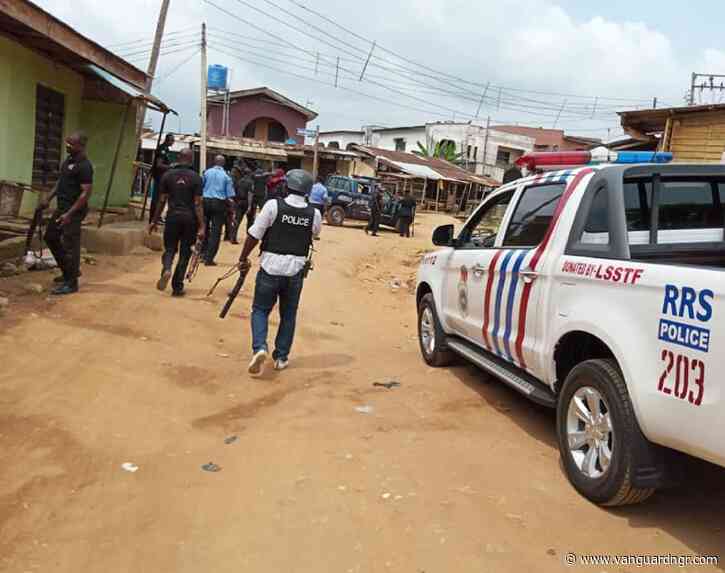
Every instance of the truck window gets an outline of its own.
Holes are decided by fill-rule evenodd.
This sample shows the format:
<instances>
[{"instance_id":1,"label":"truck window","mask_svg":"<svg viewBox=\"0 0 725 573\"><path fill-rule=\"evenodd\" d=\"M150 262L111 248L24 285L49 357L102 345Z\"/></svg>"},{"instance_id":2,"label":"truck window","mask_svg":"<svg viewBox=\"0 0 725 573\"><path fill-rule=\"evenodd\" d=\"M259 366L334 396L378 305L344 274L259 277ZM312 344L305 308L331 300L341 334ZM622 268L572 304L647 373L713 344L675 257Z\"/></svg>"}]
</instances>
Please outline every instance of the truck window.
<instances>
[{"instance_id":1,"label":"truck window","mask_svg":"<svg viewBox=\"0 0 725 573\"><path fill-rule=\"evenodd\" d=\"M663 181L659 201L659 231L673 230L704 229L722 228L724 223L722 206L720 196L721 191L715 188L710 181Z\"/></svg>"},{"instance_id":2,"label":"truck window","mask_svg":"<svg viewBox=\"0 0 725 573\"><path fill-rule=\"evenodd\" d=\"M605 187L600 187L596 191L590 207L582 234L579 241L584 244L591 244L608 245L610 240L609 233L609 223L608 192Z\"/></svg>"},{"instance_id":3,"label":"truck window","mask_svg":"<svg viewBox=\"0 0 725 573\"><path fill-rule=\"evenodd\" d=\"M632 232L641 231L649 231L651 227L652 181L624 181L624 199L626 214L626 219L628 231Z\"/></svg>"},{"instance_id":4,"label":"truck window","mask_svg":"<svg viewBox=\"0 0 725 573\"><path fill-rule=\"evenodd\" d=\"M504 242L504 246L531 247L537 246L543 239L548 229L558 203L565 190L565 183L552 184L535 186L525 189L513 214Z\"/></svg>"},{"instance_id":5,"label":"truck window","mask_svg":"<svg viewBox=\"0 0 725 573\"><path fill-rule=\"evenodd\" d=\"M460 235L458 241L458 247L472 249L493 248L505 214L514 194L514 190L502 193L483 205L476 213L469 223L463 230Z\"/></svg>"}]
</instances>

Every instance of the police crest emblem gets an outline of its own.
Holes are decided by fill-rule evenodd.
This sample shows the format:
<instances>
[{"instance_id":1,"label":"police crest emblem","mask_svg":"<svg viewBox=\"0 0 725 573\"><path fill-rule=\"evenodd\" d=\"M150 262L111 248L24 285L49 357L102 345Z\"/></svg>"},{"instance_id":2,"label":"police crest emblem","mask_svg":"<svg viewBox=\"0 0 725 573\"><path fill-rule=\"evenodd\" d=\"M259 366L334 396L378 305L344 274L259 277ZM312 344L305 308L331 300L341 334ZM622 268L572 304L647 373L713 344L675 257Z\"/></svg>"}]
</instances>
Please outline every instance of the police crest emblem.
<instances>
[{"instance_id":1,"label":"police crest emblem","mask_svg":"<svg viewBox=\"0 0 725 573\"><path fill-rule=\"evenodd\" d=\"M463 317L466 317L468 312L468 270L465 266L461 266L458 287L458 302L459 308Z\"/></svg>"}]
</instances>

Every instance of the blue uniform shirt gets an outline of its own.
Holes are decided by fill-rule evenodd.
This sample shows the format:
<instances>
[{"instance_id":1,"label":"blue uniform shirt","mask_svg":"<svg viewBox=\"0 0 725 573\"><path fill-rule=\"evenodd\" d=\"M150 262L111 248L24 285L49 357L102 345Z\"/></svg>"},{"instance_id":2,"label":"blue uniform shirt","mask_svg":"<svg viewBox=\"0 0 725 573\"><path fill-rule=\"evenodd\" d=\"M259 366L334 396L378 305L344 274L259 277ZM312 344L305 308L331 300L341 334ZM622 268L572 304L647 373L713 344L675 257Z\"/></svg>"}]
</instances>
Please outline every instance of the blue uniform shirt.
<instances>
[{"instance_id":1,"label":"blue uniform shirt","mask_svg":"<svg viewBox=\"0 0 725 573\"><path fill-rule=\"evenodd\" d=\"M235 195L232 178L230 177L221 166L215 166L209 169L204 173L203 180L204 185L203 190L203 197L206 199L217 199L224 200L233 198Z\"/></svg>"},{"instance_id":2,"label":"blue uniform shirt","mask_svg":"<svg viewBox=\"0 0 725 573\"><path fill-rule=\"evenodd\" d=\"M309 202L313 204L321 205L325 205L327 201L328 197L328 192L325 186L321 183L315 183L312 188L309 197Z\"/></svg>"}]
</instances>

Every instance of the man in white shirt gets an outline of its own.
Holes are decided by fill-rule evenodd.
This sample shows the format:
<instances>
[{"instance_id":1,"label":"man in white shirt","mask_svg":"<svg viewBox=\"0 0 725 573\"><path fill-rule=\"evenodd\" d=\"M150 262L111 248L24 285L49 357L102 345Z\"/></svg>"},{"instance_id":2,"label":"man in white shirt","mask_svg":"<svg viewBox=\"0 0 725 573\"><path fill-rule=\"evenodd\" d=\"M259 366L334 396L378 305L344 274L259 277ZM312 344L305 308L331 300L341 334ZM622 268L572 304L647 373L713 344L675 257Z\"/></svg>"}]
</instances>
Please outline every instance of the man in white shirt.
<instances>
[{"instance_id":1,"label":"man in white shirt","mask_svg":"<svg viewBox=\"0 0 725 573\"><path fill-rule=\"evenodd\" d=\"M262 241L261 267L256 278L252 315L253 356L248 370L251 375L261 375L268 356L267 334L269 315L279 300L281 319L276 338L273 356L276 371L287 368L295 331L296 317L304 281L304 270L313 239L321 234L322 218L319 211L307 203L306 197L312 188L313 180L309 173L300 169L288 171L286 182L288 194L286 198L268 201L249 230L239 261L242 269L248 269L251 265L248 258L258 243Z\"/></svg>"}]
</instances>

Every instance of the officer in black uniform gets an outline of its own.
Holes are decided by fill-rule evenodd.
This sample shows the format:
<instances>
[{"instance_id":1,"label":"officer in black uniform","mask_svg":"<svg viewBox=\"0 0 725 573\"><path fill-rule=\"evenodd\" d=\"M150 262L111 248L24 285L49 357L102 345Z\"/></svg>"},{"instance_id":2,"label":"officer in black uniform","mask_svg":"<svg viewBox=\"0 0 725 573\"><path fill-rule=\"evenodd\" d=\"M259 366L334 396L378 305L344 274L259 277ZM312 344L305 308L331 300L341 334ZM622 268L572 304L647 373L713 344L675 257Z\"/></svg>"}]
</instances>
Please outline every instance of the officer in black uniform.
<instances>
[{"instance_id":1,"label":"officer in black uniform","mask_svg":"<svg viewBox=\"0 0 725 573\"><path fill-rule=\"evenodd\" d=\"M250 229L239 260L241 269L250 269L249 256L257 244L262 240L260 269L257 275L252 314L253 357L249 366L249 373L255 375L261 374L268 356L267 334L269 315L278 301L280 306L280 323L276 337L273 357L276 370L284 370L288 365L289 354L293 343L298 308L304 281L305 269L313 238L320 234L322 223L321 213L307 202L306 197L312 188L313 180L309 173L300 169L288 171L286 181L287 197L268 201Z\"/></svg>"},{"instance_id":2,"label":"officer in black uniform","mask_svg":"<svg viewBox=\"0 0 725 573\"><path fill-rule=\"evenodd\" d=\"M169 169L171 165L170 150L175 142L174 134L168 133L165 138L164 142L157 148L155 156L155 164L152 169L153 180L154 186L149 213L149 223L151 224L155 216L156 210L160 196L160 183L164 175Z\"/></svg>"},{"instance_id":3,"label":"officer in black uniform","mask_svg":"<svg viewBox=\"0 0 725 573\"><path fill-rule=\"evenodd\" d=\"M66 149L68 156L61 166L59 179L51 196L40 205L44 210L53 198L57 196L57 207L48 225L45 235L45 240L63 274L55 280L59 285L51 293L55 295L71 294L78 291L78 278L80 273L81 235L81 225L88 211L88 201L92 192L93 176L93 166L86 156L87 135L78 131L66 139Z\"/></svg>"},{"instance_id":4,"label":"officer in black uniform","mask_svg":"<svg viewBox=\"0 0 725 573\"><path fill-rule=\"evenodd\" d=\"M193 169L193 153L191 149L185 149L180 152L178 163L163 176L159 190L159 199L156 211L149 226L149 235L155 231L167 200L168 210L164 228L164 253L162 259L162 273L156 287L162 291L166 289L168 282L172 279L172 296L179 297L184 295L184 288L183 284L195 240L204 240L205 226L202 200L203 196L202 179ZM172 278L172 265L178 251L179 258Z\"/></svg>"}]
</instances>

